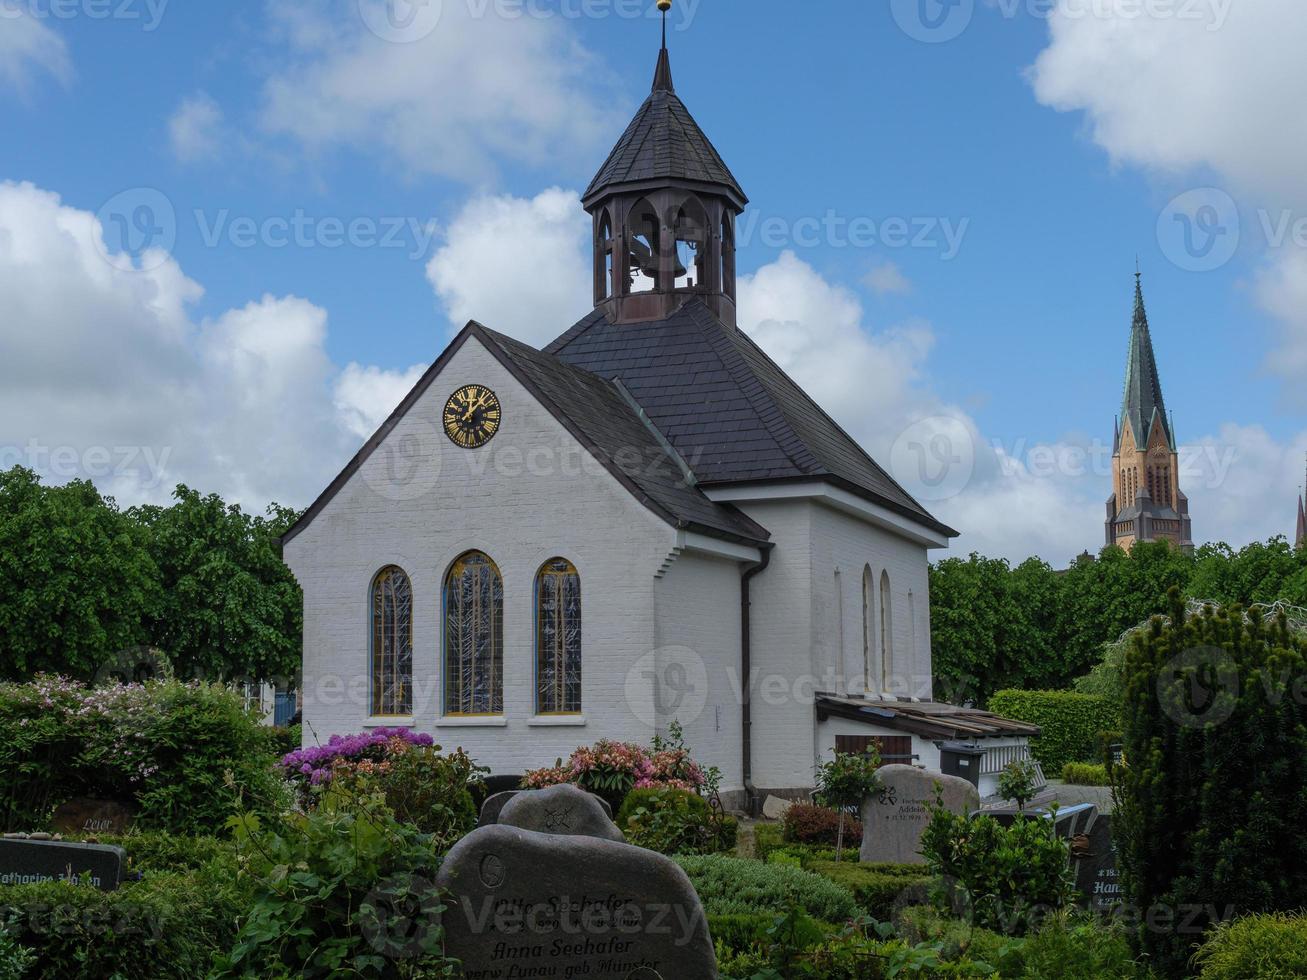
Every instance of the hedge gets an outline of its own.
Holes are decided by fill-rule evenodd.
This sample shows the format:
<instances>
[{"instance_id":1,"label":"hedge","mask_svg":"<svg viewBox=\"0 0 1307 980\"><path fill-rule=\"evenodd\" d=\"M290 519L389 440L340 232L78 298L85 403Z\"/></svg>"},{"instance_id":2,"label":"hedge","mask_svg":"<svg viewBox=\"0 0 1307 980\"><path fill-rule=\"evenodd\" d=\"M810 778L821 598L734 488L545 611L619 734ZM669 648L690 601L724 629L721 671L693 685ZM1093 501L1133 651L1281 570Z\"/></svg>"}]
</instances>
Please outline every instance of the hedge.
<instances>
[{"instance_id":1,"label":"hedge","mask_svg":"<svg viewBox=\"0 0 1307 980\"><path fill-rule=\"evenodd\" d=\"M851 892L864 912L878 920L889 921L898 908L921 904L928 900L928 888L933 879L923 865L883 864L862 864L855 862L810 861L804 865L805 870L821 875Z\"/></svg>"},{"instance_id":2,"label":"hedge","mask_svg":"<svg viewBox=\"0 0 1307 980\"><path fill-rule=\"evenodd\" d=\"M1111 786L1111 780L1106 766L1102 764L1073 762L1069 762L1063 767L1062 781L1070 785L1104 787Z\"/></svg>"},{"instance_id":3,"label":"hedge","mask_svg":"<svg viewBox=\"0 0 1307 980\"><path fill-rule=\"evenodd\" d=\"M36 964L23 974L24 980L68 980L72 978L148 977L163 980L189 980L207 977L216 951L229 949L235 937L238 917L245 913L248 900L238 885L234 869L217 865L205 872L148 874L140 883L126 883L113 893L60 881L29 885L0 887L0 919L9 922L6 931L15 943L36 953Z\"/></svg>"},{"instance_id":4,"label":"hedge","mask_svg":"<svg viewBox=\"0 0 1307 980\"><path fill-rule=\"evenodd\" d=\"M1041 735L1031 740L1031 751L1048 775L1060 773L1067 762L1099 761L1099 733L1119 726L1119 707L1108 697L1061 691L1038 691L1006 690L995 693L989 700L988 709L1001 716L1038 725L1041 729Z\"/></svg>"},{"instance_id":5,"label":"hedge","mask_svg":"<svg viewBox=\"0 0 1307 980\"><path fill-rule=\"evenodd\" d=\"M735 915L761 912L781 914L796 906L812 918L829 922L841 922L856 916L858 907L853 895L846 889L821 876L790 867L760 863L754 860L709 855L705 856L680 856L675 859L688 875L708 915Z\"/></svg>"}]
</instances>

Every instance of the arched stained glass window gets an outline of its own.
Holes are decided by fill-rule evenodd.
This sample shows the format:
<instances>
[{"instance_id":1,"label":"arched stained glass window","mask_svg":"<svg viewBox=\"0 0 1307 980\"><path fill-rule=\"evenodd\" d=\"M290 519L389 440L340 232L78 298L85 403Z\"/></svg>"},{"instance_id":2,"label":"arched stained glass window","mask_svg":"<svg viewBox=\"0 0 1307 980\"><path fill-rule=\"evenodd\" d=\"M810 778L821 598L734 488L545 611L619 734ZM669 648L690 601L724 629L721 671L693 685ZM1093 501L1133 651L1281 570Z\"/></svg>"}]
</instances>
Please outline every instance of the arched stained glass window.
<instances>
[{"instance_id":1,"label":"arched stained glass window","mask_svg":"<svg viewBox=\"0 0 1307 980\"><path fill-rule=\"evenodd\" d=\"M378 717L412 715L412 669L413 659L412 592L409 578L399 567L389 566L377 574L373 581L371 593L371 715Z\"/></svg>"},{"instance_id":2,"label":"arched stained glass window","mask_svg":"<svg viewBox=\"0 0 1307 980\"><path fill-rule=\"evenodd\" d=\"M579 714L582 709L582 628L580 580L576 568L567 559L555 558L545 563L537 574L535 590L536 606L536 679L537 693L536 710L538 714Z\"/></svg>"},{"instance_id":3,"label":"arched stained glass window","mask_svg":"<svg viewBox=\"0 0 1307 980\"><path fill-rule=\"evenodd\" d=\"M495 715L503 713L503 588L501 574L489 557L479 552L469 552L455 561L446 575L443 600L444 611L445 715Z\"/></svg>"}]
</instances>

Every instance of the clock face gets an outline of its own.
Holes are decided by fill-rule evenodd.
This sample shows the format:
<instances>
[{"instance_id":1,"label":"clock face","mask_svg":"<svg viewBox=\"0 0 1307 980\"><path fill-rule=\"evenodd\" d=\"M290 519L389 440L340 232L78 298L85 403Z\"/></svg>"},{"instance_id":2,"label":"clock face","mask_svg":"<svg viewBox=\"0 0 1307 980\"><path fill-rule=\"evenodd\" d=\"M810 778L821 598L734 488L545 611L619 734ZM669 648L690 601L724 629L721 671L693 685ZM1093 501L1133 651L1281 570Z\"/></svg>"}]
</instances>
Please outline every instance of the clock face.
<instances>
[{"instance_id":1,"label":"clock face","mask_svg":"<svg viewBox=\"0 0 1307 980\"><path fill-rule=\"evenodd\" d=\"M484 385L466 385L455 391L446 404L443 416L444 429L450 440L460 447L472 449L485 445L497 432L501 419L501 405L495 393Z\"/></svg>"}]
</instances>

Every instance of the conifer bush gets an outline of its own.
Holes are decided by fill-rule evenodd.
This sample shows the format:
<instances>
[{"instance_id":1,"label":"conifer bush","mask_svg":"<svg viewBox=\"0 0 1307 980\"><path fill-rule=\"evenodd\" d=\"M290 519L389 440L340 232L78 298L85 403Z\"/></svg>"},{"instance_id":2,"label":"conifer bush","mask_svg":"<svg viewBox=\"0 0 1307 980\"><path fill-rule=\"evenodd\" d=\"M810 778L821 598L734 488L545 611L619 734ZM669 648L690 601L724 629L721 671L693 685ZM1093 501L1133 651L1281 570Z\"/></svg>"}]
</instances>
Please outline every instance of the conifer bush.
<instances>
[{"instance_id":1,"label":"conifer bush","mask_svg":"<svg viewBox=\"0 0 1307 980\"><path fill-rule=\"evenodd\" d=\"M1235 606L1187 615L1178 593L1172 590L1170 620L1157 619L1135 638L1126 656L1124 763L1113 770L1118 806L1113 825L1127 906L1140 924L1133 934L1135 945L1164 977L1185 977L1202 932L1230 915L1297 910L1307 905L1307 837L1301 824L1307 805L1307 639L1291 633L1284 615L1270 621Z\"/></svg>"}]
</instances>

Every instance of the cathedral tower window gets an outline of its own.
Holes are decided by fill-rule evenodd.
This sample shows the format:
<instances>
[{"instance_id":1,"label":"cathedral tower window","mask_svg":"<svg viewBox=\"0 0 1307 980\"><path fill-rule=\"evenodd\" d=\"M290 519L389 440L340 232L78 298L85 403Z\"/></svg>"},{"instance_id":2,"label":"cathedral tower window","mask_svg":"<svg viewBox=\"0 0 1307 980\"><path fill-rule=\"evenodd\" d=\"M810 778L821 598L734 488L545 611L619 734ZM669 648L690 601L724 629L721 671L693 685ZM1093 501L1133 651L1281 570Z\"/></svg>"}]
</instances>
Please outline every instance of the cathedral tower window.
<instances>
[{"instance_id":1,"label":"cathedral tower window","mask_svg":"<svg viewBox=\"0 0 1307 980\"><path fill-rule=\"evenodd\" d=\"M554 558L544 564L537 574L535 587L536 661L536 711L538 715L579 714L582 709L582 638L581 595L579 575L572 563L562 558Z\"/></svg>"},{"instance_id":2,"label":"cathedral tower window","mask_svg":"<svg viewBox=\"0 0 1307 980\"><path fill-rule=\"evenodd\" d=\"M413 656L412 592L409 578L399 567L389 566L378 573L372 583L370 607L371 623L370 659L371 663L371 713L373 717L407 716L412 714L412 678Z\"/></svg>"},{"instance_id":3,"label":"cathedral tower window","mask_svg":"<svg viewBox=\"0 0 1307 980\"><path fill-rule=\"evenodd\" d=\"M446 715L495 715L503 713L503 584L499 570L487 555L474 551L463 555L452 564L446 576L443 596L444 642L444 707Z\"/></svg>"}]
</instances>

